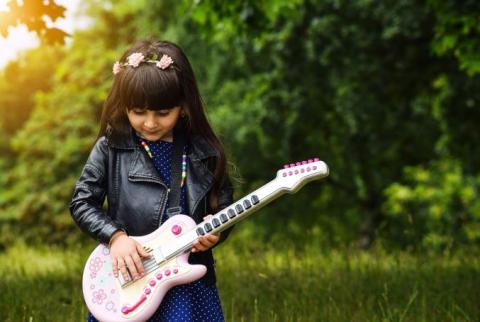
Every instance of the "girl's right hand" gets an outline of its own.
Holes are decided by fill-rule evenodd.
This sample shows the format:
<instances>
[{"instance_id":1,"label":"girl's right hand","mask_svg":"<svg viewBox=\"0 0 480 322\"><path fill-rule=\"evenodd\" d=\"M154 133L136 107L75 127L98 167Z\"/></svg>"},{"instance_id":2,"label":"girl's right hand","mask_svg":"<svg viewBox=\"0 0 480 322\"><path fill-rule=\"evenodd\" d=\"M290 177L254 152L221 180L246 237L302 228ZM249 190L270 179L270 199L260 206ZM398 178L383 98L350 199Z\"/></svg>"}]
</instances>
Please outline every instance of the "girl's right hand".
<instances>
[{"instance_id":1,"label":"girl's right hand","mask_svg":"<svg viewBox=\"0 0 480 322\"><path fill-rule=\"evenodd\" d=\"M112 271L117 278L119 269L125 281L129 281L130 277L127 271L127 267L135 281L144 275L144 269L141 258L146 258L150 256L137 241L128 237L124 232L118 232L118 235L114 234L110 247L110 253L112 260Z\"/></svg>"}]
</instances>

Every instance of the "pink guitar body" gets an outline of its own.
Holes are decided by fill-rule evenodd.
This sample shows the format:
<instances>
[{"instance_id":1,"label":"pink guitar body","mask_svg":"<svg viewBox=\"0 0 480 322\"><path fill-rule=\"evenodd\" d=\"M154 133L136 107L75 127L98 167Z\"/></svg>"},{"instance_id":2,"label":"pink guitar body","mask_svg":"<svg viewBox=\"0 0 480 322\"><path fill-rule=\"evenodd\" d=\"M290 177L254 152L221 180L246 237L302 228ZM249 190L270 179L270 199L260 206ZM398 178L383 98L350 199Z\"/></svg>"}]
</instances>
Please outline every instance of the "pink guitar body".
<instances>
[{"instance_id":1,"label":"pink guitar body","mask_svg":"<svg viewBox=\"0 0 480 322\"><path fill-rule=\"evenodd\" d=\"M293 193L297 191L308 182L326 177L329 172L328 166L317 158L294 163L286 164L283 169L278 170L276 178L214 215L197 225L190 217L183 215L176 215L167 220L164 224L152 233L141 237L131 237L139 242L151 255L149 259L143 261L145 272L145 277L133 282L124 281L121 275L117 279L113 275L109 249L103 245L99 245L88 258L83 275L83 290L85 301L91 313L101 322L146 321L154 314L168 290L174 286L191 282L200 279L206 272L206 267L202 265L190 265L187 260L193 243L202 235L220 232L242 220L285 193Z\"/></svg>"},{"instance_id":2,"label":"pink guitar body","mask_svg":"<svg viewBox=\"0 0 480 322\"><path fill-rule=\"evenodd\" d=\"M100 322L108 322L133 321L138 322L147 320L154 314L168 290L174 286L191 282L200 279L206 272L206 267L202 265L192 265L188 263L189 250L183 253L151 270L142 278L122 288L121 281L113 276L110 253L108 247L99 244L88 259L83 274L83 291L85 300L89 310ZM190 231L197 226L191 217L183 215L178 215L171 218L155 231L150 234L139 237L131 237L139 242L147 249L154 249L179 237L185 232ZM144 262L147 271L147 266Z\"/></svg>"}]
</instances>

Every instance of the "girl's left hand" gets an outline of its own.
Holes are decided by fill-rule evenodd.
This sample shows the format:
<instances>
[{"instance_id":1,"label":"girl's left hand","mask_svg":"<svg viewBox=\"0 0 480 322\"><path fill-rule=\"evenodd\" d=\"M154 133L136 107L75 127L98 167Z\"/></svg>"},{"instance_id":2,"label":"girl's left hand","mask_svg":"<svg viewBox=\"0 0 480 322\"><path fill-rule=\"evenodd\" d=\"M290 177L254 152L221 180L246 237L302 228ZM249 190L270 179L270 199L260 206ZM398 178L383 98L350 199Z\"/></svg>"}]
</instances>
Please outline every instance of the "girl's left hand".
<instances>
[{"instance_id":1,"label":"girl's left hand","mask_svg":"<svg viewBox=\"0 0 480 322\"><path fill-rule=\"evenodd\" d=\"M200 236L193 244L193 246L191 252L194 252L205 251L209 249L218 243L219 239L219 236L215 234L207 234L203 236ZM203 218L205 220L209 218L213 215L209 215Z\"/></svg>"}]
</instances>

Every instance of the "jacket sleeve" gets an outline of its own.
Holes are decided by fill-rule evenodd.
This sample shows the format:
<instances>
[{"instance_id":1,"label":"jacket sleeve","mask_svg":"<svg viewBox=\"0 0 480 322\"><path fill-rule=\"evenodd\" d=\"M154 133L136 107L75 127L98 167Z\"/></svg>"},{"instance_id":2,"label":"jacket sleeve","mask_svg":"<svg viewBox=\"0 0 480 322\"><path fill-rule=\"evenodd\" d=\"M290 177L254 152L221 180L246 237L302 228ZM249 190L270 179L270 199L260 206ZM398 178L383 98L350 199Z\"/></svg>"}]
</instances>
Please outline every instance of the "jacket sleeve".
<instances>
[{"instance_id":1,"label":"jacket sleeve","mask_svg":"<svg viewBox=\"0 0 480 322\"><path fill-rule=\"evenodd\" d=\"M70 204L70 212L77 225L84 231L101 243L108 244L113 233L119 230L125 230L121 226L109 217L103 209L107 189L108 159L108 148L105 136L98 140L93 148L78 180L75 186L71 203Z\"/></svg>"}]
</instances>

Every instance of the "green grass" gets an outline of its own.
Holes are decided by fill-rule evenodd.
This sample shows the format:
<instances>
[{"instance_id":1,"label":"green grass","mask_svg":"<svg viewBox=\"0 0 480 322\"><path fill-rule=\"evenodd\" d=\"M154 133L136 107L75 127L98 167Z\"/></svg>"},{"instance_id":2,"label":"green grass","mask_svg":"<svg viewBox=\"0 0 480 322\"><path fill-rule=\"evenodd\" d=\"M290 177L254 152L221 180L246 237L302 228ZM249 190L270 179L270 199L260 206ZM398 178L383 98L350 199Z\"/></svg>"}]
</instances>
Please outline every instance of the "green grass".
<instances>
[{"instance_id":1,"label":"green grass","mask_svg":"<svg viewBox=\"0 0 480 322\"><path fill-rule=\"evenodd\" d=\"M254 246L235 247L241 241L233 236L230 241L216 249L218 285L227 321L480 321L480 273L480 259L474 255L414 255L406 253L387 254L383 251L375 250L368 252L349 250L332 250L325 252L313 245L305 246L301 252L285 247L278 249L258 243ZM42 247L30 248L18 243L0 254L0 321L85 321L86 311L81 294L81 275L83 263L91 249L87 247L67 250Z\"/></svg>"}]
</instances>

